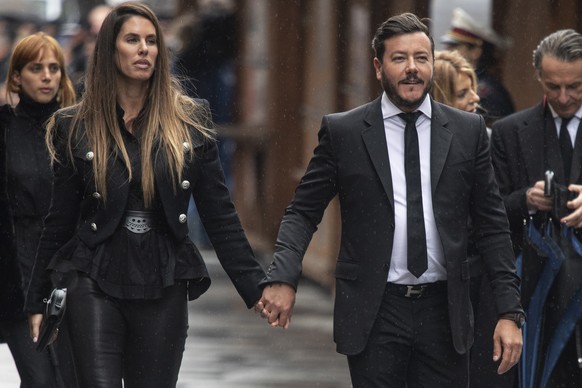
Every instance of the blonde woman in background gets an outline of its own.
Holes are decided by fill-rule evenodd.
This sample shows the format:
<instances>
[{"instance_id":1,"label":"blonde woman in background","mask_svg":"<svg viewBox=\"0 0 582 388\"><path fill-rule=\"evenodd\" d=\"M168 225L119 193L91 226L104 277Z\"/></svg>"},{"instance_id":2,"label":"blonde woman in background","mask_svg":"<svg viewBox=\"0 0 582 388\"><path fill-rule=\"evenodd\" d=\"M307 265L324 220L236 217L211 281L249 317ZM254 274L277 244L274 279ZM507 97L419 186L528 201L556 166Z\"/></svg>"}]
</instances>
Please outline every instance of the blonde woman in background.
<instances>
[{"instance_id":1,"label":"blonde woman in background","mask_svg":"<svg viewBox=\"0 0 582 388\"><path fill-rule=\"evenodd\" d=\"M479 105L480 99L477 93L477 79L475 71L467 61L456 51L435 51L434 76L434 84L432 92L432 97L437 101L468 112L477 112Z\"/></svg>"}]
</instances>

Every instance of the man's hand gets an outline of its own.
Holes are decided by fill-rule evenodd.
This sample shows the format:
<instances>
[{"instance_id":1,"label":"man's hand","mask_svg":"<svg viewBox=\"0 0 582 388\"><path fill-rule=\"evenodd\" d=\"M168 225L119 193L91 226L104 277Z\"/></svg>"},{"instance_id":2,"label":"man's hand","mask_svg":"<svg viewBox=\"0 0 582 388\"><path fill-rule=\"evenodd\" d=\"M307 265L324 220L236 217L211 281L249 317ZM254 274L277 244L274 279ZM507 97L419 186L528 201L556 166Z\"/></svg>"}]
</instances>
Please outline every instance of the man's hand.
<instances>
[{"instance_id":1,"label":"man's hand","mask_svg":"<svg viewBox=\"0 0 582 388\"><path fill-rule=\"evenodd\" d=\"M30 335L35 344L38 340L40 330L40 326L43 319L43 315L41 314L30 314L28 318L29 327Z\"/></svg>"},{"instance_id":2,"label":"man's hand","mask_svg":"<svg viewBox=\"0 0 582 388\"><path fill-rule=\"evenodd\" d=\"M267 318L269 324L273 327L279 326L285 329L289 328L293 308L295 303L295 289L289 285L284 283L273 283L265 286L261 299L255 304L255 312L260 313L263 318Z\"/></svg>"},{"instance_id":3,"label":"man's hand","mask_svg":"<svg viewBox=\"0 0 582 388\"><path fill-rule=\"evenodd\" d=\"M512 320L504 319L500 319L497 324L494 334L494 338L493 361L497 362L501 358L501 362L498 368L498 374L503 374L512 368L519 360L522 350L523 341L522 332Z\"/></svg>"},{"instance_id":4,"label":"man's hand","mask_svg":"<svg viewBox=\"0 0 582 388\"><path fill-rule=\"evenodd\" d=\"M544 196L544 190L545 184L543 180L541 181L537 181L534 186L527 190L526 194L526 198L527 206L529 210L547 211L551 211L553 203L552 198Z\"/></svg>"},{"instance_id":5,"label":"man's hand","mask_svg":"<svg viewBox=\"0 0 582 388\"><path fill-rule=\"evenodd\" d=\"M561 219L560 221L567 226L575 228L582 228L582 197L580 194L582 191L582 185L572 184L568 186L568 190L576 193L578 195L572 200L567 202L567 207L573 210L571 214Z\"/></svg>"}]
</instances>

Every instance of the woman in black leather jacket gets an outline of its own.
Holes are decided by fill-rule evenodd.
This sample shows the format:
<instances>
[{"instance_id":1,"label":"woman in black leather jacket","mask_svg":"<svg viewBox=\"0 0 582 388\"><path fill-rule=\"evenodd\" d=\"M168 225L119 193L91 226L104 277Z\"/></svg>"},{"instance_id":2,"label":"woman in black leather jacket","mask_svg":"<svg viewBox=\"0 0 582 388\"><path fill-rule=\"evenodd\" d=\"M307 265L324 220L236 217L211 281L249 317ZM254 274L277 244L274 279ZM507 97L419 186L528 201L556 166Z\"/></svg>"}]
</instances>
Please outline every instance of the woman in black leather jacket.
<instances>
[{"instance_id":1,"label":"woman in black leather jacket","mask_svg":"<svg viewBox=\"0 0 582 388\"><path fill-rule=\"evenodd\" d=\"M66 320L69 325L80 387L121 387L122 378L126 387L172 387L176 385L188 328L187 300L194 300L208 289L210 281L202 256L188 237L187 210L189 199L193 195L203 223L220 261L249 309L260 299L261 291L258 284L265 274L255 259L225 185L213 133L208 105L184 95L170 76L168 54L158 19L147 6L137 3L123 3L114 8L102 24L86 76L84 97L78 105L58 112L48 127L47 141L55 175L51 206L45 222L26 302L33 340L38 337L44 298L49 294L51 286L43 268L48 267L57 276L52 278L68 285Z\"/></svg>"},{"instance_id":2,"label":"woman in black leather jacket","mask_svg":"<svg viewBox=\"0 0 582 388\"><path fill-rule=\"evenodd\" d=\"M43 33L37 33L18 41L11 58L6 83L8 91L18 96L19 103L13 108L10 104L0 107L0 141L2 145L0 159L2 173L2 211L6 216L2 218L2 233L8 241L2 245L2 279L0 283L2 297L0 311L0 334L8 344L21 379L21 387L56 387L55 369L51 364L49 350L40 353L36 351L28 336L28 325L23 310L24 296L32 271L37 246L42 228L42 220L48 211L52 178L49 157L45 142L45 123L58 108L73 104L75 99L72 85L66 73L63 52L56 40ZM14 103L13 95L9 93L8 100ZM57 354L53 353L52 362Z\"/></svg>"}]
</instances>

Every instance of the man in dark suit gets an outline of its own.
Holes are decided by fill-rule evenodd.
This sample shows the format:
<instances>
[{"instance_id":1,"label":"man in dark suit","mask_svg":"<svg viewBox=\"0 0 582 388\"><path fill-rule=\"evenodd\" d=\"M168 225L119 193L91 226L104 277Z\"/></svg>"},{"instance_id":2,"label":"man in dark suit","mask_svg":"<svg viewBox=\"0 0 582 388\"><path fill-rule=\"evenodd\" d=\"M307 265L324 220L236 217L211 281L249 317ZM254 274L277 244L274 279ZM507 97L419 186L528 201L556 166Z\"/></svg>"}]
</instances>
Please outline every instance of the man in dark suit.
<instances>
[{"instance_id":1,"label":"man in dark suit","mask_svg":"<svg viewBox=\"0 0 582 388\"><path fill-rule=\"evenodd\" d=\"M477 243L492 281L500 319L495 332L493 357L500 361L499 372L504 373L516 363L521 353L521 325L523 316L507 220L490 165L486 128L482 117L438 104L427 95L432 85L434 44L427 28L414 14L406 13L389 19L378 28L372 43L375 51L374 68L385 92L378 99L348 112L325 115L319 134L319 144L281 224L273 262L269 267L262 298L255 307L274 326L288 327L304 254L328 203L335 195L339 195L342 221L342 238L336 269L336 293L334 335L338 352L347 354L353 387L459 387L468 385L468 352L473 340L473 315L469 298L469 277L467 255L467 218L472 217Z\"/></svg>"},{"instance_id":2,"label":"man in dark suit","mask_svg":"<svg viewBox=\"0 0 582 388\"><path fill-rule=\"evenodd\" d=\"M510 223L516 253L523 253L522 300L525 307L529 306L531 296L538 284L538 280L547 257L542 257L527 244L523 244L524 223L530 223L540 228L551 219L550 225L555 228L557 237L563 228L572 227L579 239L582 226L582 198L578 195L582 190L582 138L579 134L582 116L582 35L572 30L559 30L543 39L534 52L533 64L544 94L542 102L499 121L493 126L491 153L495 171ZM540 348L539 364L533 368L538 370L535 386L539 386L543 368L548 364L545 356L550 337L563 320L562 316L573 299L576 292L582 289L582 257L571 251L566 253L565 258L552 284L543 314L544 326ZM581 371L578 360L582 354L576 354L576 340L580 341L579 329L569 334L569 339L552 374L549 387L582 387ZM556 205L557 196L545 196L545 173L548 169L554 172L555 183L568 188L571 196L577 197L567 203L569 215L561 215ZM562 249L568 249L568 242L562 242Z\"/></svg>"}]
</instances>

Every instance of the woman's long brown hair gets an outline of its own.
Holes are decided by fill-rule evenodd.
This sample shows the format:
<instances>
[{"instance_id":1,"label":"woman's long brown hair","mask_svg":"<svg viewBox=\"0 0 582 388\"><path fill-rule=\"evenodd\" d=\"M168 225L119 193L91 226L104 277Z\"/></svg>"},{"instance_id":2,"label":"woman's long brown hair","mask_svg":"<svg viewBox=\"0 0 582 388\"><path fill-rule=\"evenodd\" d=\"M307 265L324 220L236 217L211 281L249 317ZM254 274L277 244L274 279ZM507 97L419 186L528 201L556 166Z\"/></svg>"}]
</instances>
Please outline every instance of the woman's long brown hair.
<instances>
[{"instance_id":1,"label":"woman's long brown hair","mask_svg":"<svg viewBox=\"0 0 582 388\"><path fill-rule=\"evenodd\" d=\"M85 93L79 104L71 110L73 117L68 140L68 157L72 159L73 138L77 138L75 133L82 122L85 129L80 135L87 137L89 145L94 153L93 168L97 190L102 194L104 201L107 197L106 182L108 159L121 155L128 172L130 181L132 177L130 160L123 139L117 115L117 82L118 70L114 60L116 52L116 39L125 21L134 16L144 17L154 25L157 37L158 53L154 71L149 83L148 93L143 108L134 125L139 133L141 148L142 183L145 206L150 206L155 193L154 184L154 159L159 156L164 157L175 188L181 179L187 156L193 157L193 146L188 154L184 152L184 142L193 145L189 127L193 128L207 138L212 138L214 132L210 128L210 114L204 106L183 93L179 83L170 74L169 58L167 49L158 19L148 6L138 3L123 3L114 8L103 22L85 77ZM53 142L54 132L54 120L48 125L47 142L53 162L58 160Z\"/></svg>"}]
</instances>

